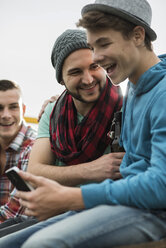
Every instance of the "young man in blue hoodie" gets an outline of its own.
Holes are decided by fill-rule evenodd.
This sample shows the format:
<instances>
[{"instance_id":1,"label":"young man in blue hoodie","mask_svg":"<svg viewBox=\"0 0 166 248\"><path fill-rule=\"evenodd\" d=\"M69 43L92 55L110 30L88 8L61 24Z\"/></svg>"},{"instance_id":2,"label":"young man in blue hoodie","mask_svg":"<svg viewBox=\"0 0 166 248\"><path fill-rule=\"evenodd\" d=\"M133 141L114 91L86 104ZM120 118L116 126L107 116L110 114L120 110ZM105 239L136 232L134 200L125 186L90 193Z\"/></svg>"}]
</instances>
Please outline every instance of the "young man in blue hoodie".
<instances>
[{"instance_id":1,"label":"young man in blue hoodie","mask_svg":"<svg viewBox=\"0 0 166 248\"><path fill-rule=\"evenodd\" d=\"M65 187L55 182L25 173L20 173L24 179L28 180L36 185L37 189L30 193L18 192L21 202L27 209L26 213L43 220L69 210L79 210L86 209L86 211L71 211L65 214L54 217L38 224L27 230L5 238L0 244L1 247L9 247L1 245L12 243L16 238L21 239L21 243L25 242L21 248L68 247L76 248L89 247L114 247L120 245L134 244L158 240L166 237L166 117L165 109L166 103L166 60L164 55L159 57L153 52L151 42L156 39L156 34L151 27L151 8L146 0L96 0L95 4L89 4L82 9L82 18L78 25L87 29L88 42L94 51L94 60L106 69L115 86L127 78L129 79L127 91L123 106L123 123L121 141L126 151L120 169L123 178L115 181L107 179L101 183L85 185L79 188ZM27 238L36 232L31 238Z\"/></svg>"}]
</instances>

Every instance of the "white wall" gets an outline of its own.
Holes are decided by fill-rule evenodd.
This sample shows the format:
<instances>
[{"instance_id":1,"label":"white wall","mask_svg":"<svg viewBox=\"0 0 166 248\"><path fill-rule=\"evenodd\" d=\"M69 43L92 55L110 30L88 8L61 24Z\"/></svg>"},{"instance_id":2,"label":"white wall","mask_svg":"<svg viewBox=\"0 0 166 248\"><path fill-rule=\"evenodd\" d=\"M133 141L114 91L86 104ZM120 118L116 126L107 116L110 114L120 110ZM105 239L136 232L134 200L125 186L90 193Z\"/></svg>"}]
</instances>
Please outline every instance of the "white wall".
<instances>
[{"instance_id":1,"label":"white wall","mask_svg":"<svg viewBox=\"0 0 166 248\"><path fill-rule=\"evenodd\" d=\"M0 79L8 79L16 81L23 88L24 100L27 106L27 116L37 116L40 108L44 100L55 94L62 92L64 88L57 83L55 77L55 73L50 61L50 56L53 44L57 37L59 35L68 28L75 28L75 24L80 16L81 9L85 4L93 2L93 0L43 0L0 0L0 32L1 36L0 41ZM154 43L154 47L157 54L165 53L166 36L165 33L165 20L166 0L149 0L153 11L153 20L152 25L158 35L158 39Z\"/></svg>"}]
</instances>

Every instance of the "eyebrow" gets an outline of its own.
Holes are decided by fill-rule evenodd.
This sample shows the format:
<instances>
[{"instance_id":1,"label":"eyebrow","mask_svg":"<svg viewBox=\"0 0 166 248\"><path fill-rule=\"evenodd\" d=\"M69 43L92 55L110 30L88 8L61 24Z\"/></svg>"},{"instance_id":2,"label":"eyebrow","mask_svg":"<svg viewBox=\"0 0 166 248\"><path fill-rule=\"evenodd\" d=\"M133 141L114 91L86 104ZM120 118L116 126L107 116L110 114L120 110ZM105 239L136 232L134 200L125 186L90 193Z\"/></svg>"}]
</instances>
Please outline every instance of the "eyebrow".
<instances>
[{"instance_id":1,"label":"eyebrow","mask_svg":"<svg viewBox=\"0 0 166 248\"><path fill-rule=\"evenodd\" d=\"M9 106L18 105L20 104L17 102L13 102L15 103L10 103ZM0 106L3 107L4 105L0 103Z\"/></svg>"},{"instance_id":2,"label":"eyebrow","mask_svg":"<svg viewBox=\"0 0 166 248\"><path fill-rule=\"evenodd\" d=\"M107 37L102 37L98 39L97 38L96 43L99 44L103 42L109 41L109 38Z\"/></svg>"},{"instance_id":3,"label":"eyebrow","mask_svg":"<svg viewBox=\"0 0 166 248\"><path fill-rule=\"evenodd\" d=\"M101 44L101 43L110 41L111 40L107 37L102 37L98 39L95 41L95 44ZM93 48L89 43L87 44L92 48Z\"/></svg>"},{"instance_id":4,"label":"eyebrow","mask_svg":"<svg viewBox=\"0 0 166 248\"><path fill-rule=\"evenodd\" d=\"M10 102L9 107L15 106L19 106L19 103L17 102L13 102L15 103L11 103Z\"/></svg>"}]
</instances>

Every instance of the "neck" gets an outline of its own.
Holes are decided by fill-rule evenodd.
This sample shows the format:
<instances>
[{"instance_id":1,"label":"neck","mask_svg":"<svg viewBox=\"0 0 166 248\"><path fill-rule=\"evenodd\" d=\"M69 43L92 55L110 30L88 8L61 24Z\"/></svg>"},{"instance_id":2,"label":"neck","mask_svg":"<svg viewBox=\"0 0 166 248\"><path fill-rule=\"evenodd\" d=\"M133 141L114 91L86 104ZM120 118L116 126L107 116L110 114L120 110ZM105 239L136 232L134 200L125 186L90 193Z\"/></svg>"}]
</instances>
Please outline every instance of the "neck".
<instances>
[{"instance_id":1,"label":"neck","mask_svg":"<svg viewBox=\"0 0 166 248\"><path fill-rule=\"evenodd\" d=\"M6 164L6 153L5 148L0 145L0 177L4 172Z\"/></svg>"},{"instance_id":2,"label":"neck","mask_svg":"<svg viewBox=\"0 0 166 248\"><path fill-rule=\"evenodd\" d=\"M86 116L90 110L91 110L95 103L94 102L92 103L85 103L78 100L74 98L73 99L74 103L77 110L82 116Z\"/></svg>"},{"instance_id":3,"label":"neck","mask_svg":"<svg viewBox=\"0 0 166 248\"><path fill-rule=\"evenodd\" d=\"M11 142L11 140L5 139L5 140L1 138L0 139L0 146L1 150L5 151L9 146Z\"/></svg>"},{"instance_id":4,"label":"neck","mask_svg":"<svg viewBox=\"0 0 166 248\"><path fill-rule=\"evenodd\" d=\"M133 74L131 76L130 74L129 80L134 84L136 84L139 79L143 73L144 73L148 70L153 66L160 62L160 60L153 51L150 51L146 49L146 50L144 49L141 54L140 59L137 65L137 67Z\"/></svg>"}]
</instances>

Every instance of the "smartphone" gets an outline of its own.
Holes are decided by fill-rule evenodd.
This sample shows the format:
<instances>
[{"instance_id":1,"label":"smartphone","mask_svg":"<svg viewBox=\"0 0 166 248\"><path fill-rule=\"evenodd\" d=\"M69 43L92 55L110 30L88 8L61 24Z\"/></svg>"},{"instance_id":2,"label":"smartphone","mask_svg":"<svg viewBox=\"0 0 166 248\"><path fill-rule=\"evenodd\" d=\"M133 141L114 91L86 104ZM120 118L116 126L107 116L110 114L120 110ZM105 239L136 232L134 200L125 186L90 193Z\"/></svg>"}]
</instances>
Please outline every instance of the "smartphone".
<instances>
[{"instance_id":1,"label":"smartphone","mask_svg":"<svg viewBox=\"0 0 166 248\"><path fill-rule=\"evenodd\" d=\"M30 191L34 189L28 182L22 179L18 173L19 172L19 168L15 166L11 168L6 171L5 172L8 178L11 182L16 188L17 190L24 191Z\"/></svg>"}]
</instances>

